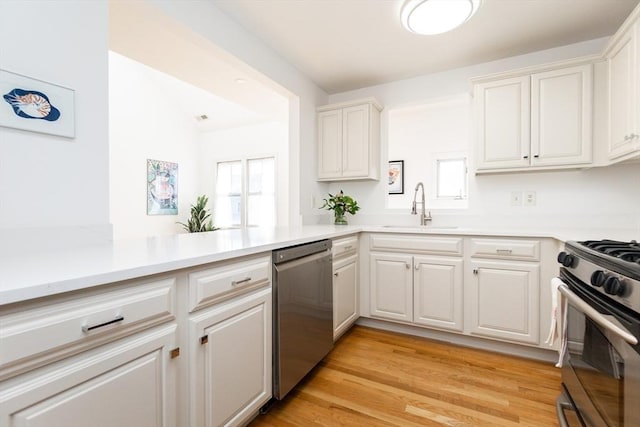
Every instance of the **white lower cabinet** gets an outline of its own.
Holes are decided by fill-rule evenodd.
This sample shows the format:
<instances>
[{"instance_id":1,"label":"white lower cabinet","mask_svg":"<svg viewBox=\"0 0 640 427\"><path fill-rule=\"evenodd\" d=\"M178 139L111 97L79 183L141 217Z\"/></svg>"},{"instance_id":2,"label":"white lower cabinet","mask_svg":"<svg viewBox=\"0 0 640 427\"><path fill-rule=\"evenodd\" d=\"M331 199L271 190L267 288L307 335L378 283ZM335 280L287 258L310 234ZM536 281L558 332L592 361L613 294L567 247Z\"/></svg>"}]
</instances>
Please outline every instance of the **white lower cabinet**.
<instances>
[{"instance_id":1,"label":"white lower cabinet","mask_svg":"<svg viewBox=\"0 0 640 427\"><path fill-rule=\"evenodd\" d=\"M414 323L441 329L461 332L463 328L463 312L464 308L463 293L463 259L436 257L414 257Z\"/></svg>"},{"instance_id":2,"label":"white lower cabinet","mask_svg":"<svg viewBox=\"0 0 640 427\"><path fill-rule=\"evenodd\" d=\"M463 259L435 256L431 257L396 254L376 254L370 256L371 269L370 316L413 323L447 330L462 331L463 327Z\"/></svg>"},{"instance_id":3,"label":"white lower cabinet","mask_svg":"<svg viewBox=\"0 0 640 427\"><path fill-rule=\"evenodd\" d=\"M413 322L413 285L412 256L399 254L377 254L370 254L370 314L374 317L409 322Z\"/></svg>"},{"instance_id":4,"label":"white lower cabinet","mask_svg":"<svg viewBox=\"0 0 640 427\"><path fill-rule=\"evenodd\" d=\"M358 262L358 258L355 254L346 258L333 262L333 314L334 340L346 332L349 328L358 318Z\"/></svg>"},{"instance_id":5,"label":"white lower cabinet","mask_svg":"<svg viewBox=\"0 0 640 427\"><path fill-rule=\"evenodd\" d=\"M539 344L539 337L540 312L539 305L539 266L535 264L519 263L508 261L480 261L476 260L469 263L473 272L465 290L469 309L469 315L471 334L476 335L530 344Z\"/></svg>"},{"instance_id":6,"label":"white lower cabinet","mask_svg":"<svg viewBox=\"0 0 640 427\"><path fill-rule=\"evenodd\" d=\"M468 236L463 238L454 236L425 236L402 234L383 233L366 235L362 239L368 247L367 265L361 271L370 285L362 290L361 305L369 309L362 312L363 316L471 336L551 349L548 345L541 343L541 333L550 327L551 293L549 281L558 274L555 257L559 250L553 239L531 239L514 237Z\"/></svg>"},{"instance_id":7,"label":"white lower cabinet","mask_svg":"<svg viewBox=\"0 0 640 427\"><path fill-rule=\"evenodd\" d=\"M176 426L176 360L172 360L170 354L176 343L176 323L171 323L93 349L11 378L0 383L0 424L4 427L133 427L146 426L167 427Z\"/></svg>"},{"instance_id":8,"label":"white lower cabinet","mask_svg":"<svg viewBox=\"0 0 640 427\"><path fill-rule=\"evenodd\" d=\"M193 427L235 426L247 422L272 395L272 296L270 282L268 287L218 304L209 309L198 312L190 317L190 408L191 420L189 425Z\"/></svg>"}]
</instances>

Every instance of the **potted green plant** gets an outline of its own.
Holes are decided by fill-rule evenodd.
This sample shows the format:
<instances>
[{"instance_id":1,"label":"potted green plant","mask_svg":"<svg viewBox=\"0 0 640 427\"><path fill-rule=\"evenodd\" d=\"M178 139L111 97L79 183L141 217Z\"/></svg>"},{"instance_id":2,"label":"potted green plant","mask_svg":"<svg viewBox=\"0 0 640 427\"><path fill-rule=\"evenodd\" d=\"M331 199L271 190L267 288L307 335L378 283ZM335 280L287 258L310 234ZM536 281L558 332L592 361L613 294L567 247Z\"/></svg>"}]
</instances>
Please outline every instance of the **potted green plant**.
<instances>
[{"instance_id":1,"label":"potted green plant","mask_svg":"<svg viewBox=\"0 0 640 427\"><path fill-rule=\"evenodd\" d=\"M191 211L190 209L191 216L186 224L178 222L184 229L190 233L213 231L217 230L219 228L214 227L212 221L210 212L206 207L209 199L204 195L197 197L196 203L191 205Z\"/></svg>"},{"instance_id":2,"label":"potted green plant","mask_svg":"<svg viewBox=\"0 0 640 427\"><path fill-rule=\"evenodd\" d=\"M344 215L347 213L354 215L360 208L355 200L351 197L344 194L342 190L335 195L329 194L329 198L323 199L324 203L321 209L334 210L334 224L339 225L348 225Z\"/></svg>"}]
</instances>

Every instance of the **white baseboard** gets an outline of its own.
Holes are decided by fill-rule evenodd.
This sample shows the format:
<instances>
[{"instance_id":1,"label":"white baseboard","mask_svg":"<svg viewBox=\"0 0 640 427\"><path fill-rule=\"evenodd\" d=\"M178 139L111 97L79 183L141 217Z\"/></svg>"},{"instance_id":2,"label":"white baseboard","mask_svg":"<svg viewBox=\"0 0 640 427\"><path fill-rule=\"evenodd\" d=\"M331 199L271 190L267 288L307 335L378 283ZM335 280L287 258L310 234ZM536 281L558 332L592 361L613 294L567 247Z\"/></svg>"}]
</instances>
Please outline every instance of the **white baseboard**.
<instances>
[{"instance_id":1,"label":"white baseboard","mask_svg":"<svg viewBox=\"0 0 640 427\"><path fill-rule=\"evenodd\" d=\"M356 322L356 324L383 330L427 338L462 346L480 349L510 355L549 362L556 364L558 356L556 351L543 349L524 345L519 345L495 340L462 335L441 331L368 318L360 317Z\"/></svg>"}]
</instances>

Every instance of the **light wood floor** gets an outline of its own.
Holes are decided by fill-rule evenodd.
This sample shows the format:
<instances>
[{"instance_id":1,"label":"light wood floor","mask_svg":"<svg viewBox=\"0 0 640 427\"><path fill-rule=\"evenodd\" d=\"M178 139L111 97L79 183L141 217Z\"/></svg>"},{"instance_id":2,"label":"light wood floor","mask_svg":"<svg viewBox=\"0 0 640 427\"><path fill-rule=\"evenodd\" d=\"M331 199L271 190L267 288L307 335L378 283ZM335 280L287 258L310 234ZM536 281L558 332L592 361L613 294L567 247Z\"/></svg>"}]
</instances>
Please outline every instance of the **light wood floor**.
<instances>
[{"instance_id":1,"label":"light wood floor","mask_svg":"<svg viewBox=\"0 0 640 427\"><path fill-rule=\"evenodd\" d=\"M467 348L411 336L356 326L338 342L334 349L307 378L292 391L284 401L276 403L267 414L258 416L249 426L450 426L558 426L555 411L555 400L560 391L560 371L551 364Z\"/></svg>"}]
</instances>

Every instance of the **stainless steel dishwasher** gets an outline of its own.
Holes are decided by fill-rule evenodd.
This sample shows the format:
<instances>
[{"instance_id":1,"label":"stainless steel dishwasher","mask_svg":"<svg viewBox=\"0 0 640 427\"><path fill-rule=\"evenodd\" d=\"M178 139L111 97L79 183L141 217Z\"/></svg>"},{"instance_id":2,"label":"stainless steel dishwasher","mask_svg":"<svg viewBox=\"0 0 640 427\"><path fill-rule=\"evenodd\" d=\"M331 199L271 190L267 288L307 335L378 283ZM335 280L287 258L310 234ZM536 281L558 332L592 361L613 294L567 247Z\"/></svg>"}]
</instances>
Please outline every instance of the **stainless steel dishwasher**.
<instances>
[{"instance_id":1,"label":"stainless steel dishwasher","mask_svg":"<svg viewBox=\"0 0 640 427\"><path fill-rule=\"evenodd\" d=\"M281 400L333 347L332 261L330 240L324 240L273 251L274 303L274 361L273 392L275 399Z\"/></svg>"}]
</instances>

